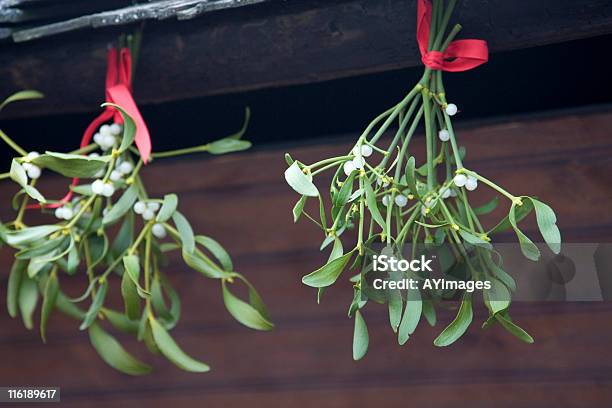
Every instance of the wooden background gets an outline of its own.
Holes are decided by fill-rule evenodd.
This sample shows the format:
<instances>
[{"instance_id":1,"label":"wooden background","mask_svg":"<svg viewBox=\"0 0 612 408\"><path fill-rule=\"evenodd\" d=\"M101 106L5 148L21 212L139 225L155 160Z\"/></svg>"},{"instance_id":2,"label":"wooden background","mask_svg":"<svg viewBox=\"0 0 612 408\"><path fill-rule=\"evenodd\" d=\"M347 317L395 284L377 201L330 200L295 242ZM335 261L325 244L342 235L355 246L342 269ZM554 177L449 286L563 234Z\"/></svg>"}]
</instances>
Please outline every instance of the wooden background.
<instances>
[{"instance_id":1,"label":"wooden background","mask_svg":"<svg viewBox=\"0 0 612 408\"><path fill-rule=\"evenodd\" d=\"M431 342L453 315L454 311L442 312L434 330L422 323L404 348L396 344L384 308L370 305L365 313L371 337L370 350L364 361L356 363L351 358L352 321L345 316L353 293L345 280L325 295L321 306L315 303L315 291L302 285L299 278L321 264L327 256L318 252L319 232L305 221L293 225L291 209L297 197L283 181L285 149L305 163L347 151L351 138L331 138L320 145L269 148L223 157L162 162L145 169L144 178L153 196L172 191L179 193L181 211L188 216L197 230L215 237L231 251L237 268L257 285L271 311L277 329L266 333L254 332L236 323L223 308L219 284L185 268L179 259L173 258L168 272L183 299L183 317L173 334L183 349L213 366L210 374L186 374L159 358L147 355L142 344L126 339L125 346L157 367L149 377L132 378L118 373L106 366L91 347L86 334L78 331L78 324L54 313L45 346L36 332L29 332L4 312L0 313L0 385L62 386L62 405L85 407L199 407L334 407L379 406L562 407L610 406L612 399L612 305L605 303L559 304L513 304L513 317L535 337L536 344L524 345L497 327L484 331L478 328L486 313L480 308L468 333L451 348L438 349ZM565 241L610 241L612 237L612 139L612 111L561 113L552 115L461 126L460 141L468 147L467 165L498 181L512 192L537 195L555 208ZM0 251L1 276L0 297L4 300L11 253ZM48 196L60 195L64 181L46 175L43 190ZM61 285L73 295L83 289L82 283L64 278ZM2 203L15 190L8 182L0 185ZM475 201L484 201L489 192L480 187ZM13 218L7 207L0 209L1 220Z\"/></svg>"}]
</instances>

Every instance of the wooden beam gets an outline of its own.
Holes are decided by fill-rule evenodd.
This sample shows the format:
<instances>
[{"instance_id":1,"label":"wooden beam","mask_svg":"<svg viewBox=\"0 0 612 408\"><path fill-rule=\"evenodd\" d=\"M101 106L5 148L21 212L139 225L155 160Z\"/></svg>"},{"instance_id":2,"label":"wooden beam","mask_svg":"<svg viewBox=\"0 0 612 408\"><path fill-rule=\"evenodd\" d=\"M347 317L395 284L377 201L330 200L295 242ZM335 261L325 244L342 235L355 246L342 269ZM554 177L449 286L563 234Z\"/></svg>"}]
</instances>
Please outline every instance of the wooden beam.
<instances>
[{"instance_id":1,"label":"wooden beam","mask_svg":"<svg viewBox=\"0 0 612 408\"><path fill-rule=\"evenodd\" d=\"M203 15L199 18L180 22L175 21L153 22L146 29L135 89L137 102L146 104L271 87L315 82L418 65L420 60L415 40L415 0L312 0L284 2L276 1ZM108 42L114 39L119 29L106 28L92 32L82 32L16 45L3 45L0 54L0 96L25 88L38 89L47 95L46 101L31 104L28 109L7 109L4 117L31 116L46 114L92 111L102 102L105 65L105 50ZM461 36L487 39L493 52L535 46L604 34L612 32L612 3L607 0L462 0L453 20L462 23L465 28Z\"/></svg>"}]
</instances>

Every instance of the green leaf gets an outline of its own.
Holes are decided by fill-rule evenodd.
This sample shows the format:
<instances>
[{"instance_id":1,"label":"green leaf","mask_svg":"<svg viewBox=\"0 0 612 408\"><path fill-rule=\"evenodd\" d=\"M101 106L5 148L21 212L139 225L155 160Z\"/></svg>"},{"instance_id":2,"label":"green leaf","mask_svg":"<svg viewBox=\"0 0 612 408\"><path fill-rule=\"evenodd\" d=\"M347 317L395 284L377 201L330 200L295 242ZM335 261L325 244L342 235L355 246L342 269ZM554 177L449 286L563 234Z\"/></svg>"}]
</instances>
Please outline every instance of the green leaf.
<instances>
[{"instance_id":1,"label":"green leaf","mask_svg":"<svg viewBox=\"0 0 612 408\"><path fill-rule=\"evenodd\" d=\"M312 197L316 197L320 194L317 188L312 182L312 174L305 175L300 168L298 163L294 162L284 173L286 181L295 191L304 196Z\"/></svg>"},{"instance_id":2,"label":"green leaf","mask_svg":"<svg viewBox=\"0 0 612 408\"><path fill-rule=\"evenodd\" d=\"M408 160L406 166L406 182L410 192L416 195L418 193L416 185L415 164L415 158L411 156Z\"/></svg>"},{"instance_id":3,"label":"green leaf","mask_svg":"<svg viewBox=\"0 0 612 408\"><path fill-rule=\"evenodd\" d=\"M19 294L21 283L24 277L24 273L27 266L27 261L16 259L13 264L10 273L7 288L7 307L9 315L13 318L17 317L19 304Z\"/></svg>"},{"instance_id":4,"label":"green leaf","mask_svg":"<svg viewBox=\"0 0 612 408\"><path fill-rule=\"evenodd\" d=\"M359 360L364 357L368 349L369 341L369 337L367 327L365 321L361 315L360 311L356 311L355 316L355 320L353 340L353 360Z\"/></svg>"},{"instance_id":5,"label":"green leaf","mask_svg":"<svg viewBox=\"0 0 612 408\"><path fill-rule=\"evenodd\" d=\"M492 199L492 200L485 204L479 207L473 209L474 213L477 215L482 215L487 214L493 211L497 206L499 202L499 198L497 196Z\"/></svg>"},{"instance_id":6,"label":"green leaf","mask_svg":"<svg viewBox=\"0 0 612 408\"><path fill-rule=\"evenodd\" d=\"M270 330L275 326L263 316L252 306L248 303L243 301L235 296L228 290L226 282L222 281L223 300L226 308L229 312L237 321L250 328L258 330Z\"/></svg>"},{"instance_id":7,"label":"green leaf","mask_svg":"<svg viewBox=\"0 0 612 408\"><path fill-rule=\"evenodd\" d=\"M559 229L556 224L557 219L555 214L551 207L533 198L529 198L533 204L536 214L537 223L541 234L545 241L553 253L558 254L561 249L561 235Z\"/></svg>"},{"instance_id":8,"label":"green leaf","mask_svg":"<svg viewBox=\"0 0 612 408\"><path fill-rule=\"evenodd\" d=\"M174 327L180 318L181 304L180 299L177 293L172 287L167 279L160 273L155 275L152 285L151 294L151 298L153 306L157 315L163 318L163 322L166 329L170 329ZM164 297L164 290L170 300L170 308L167 307Z\"/></svg>"},{"instance_id":9,"label":"green leaf","mask_svg":"<svg viewBox=\"0 0 612 408\"><path fill-rule=\"evenodd\" d=\"M91 343L103 360L109 365L119 371L126 374L135 376L147 374L151 372L152 368L138 360L126 351L117 340L95 323L90 326L88 331Z\"/></svg>"},{"instance_id":10,"label":"green leaf","mask_svg":"<svg viewBox=\"0 0 612 408\"><path fill-rule=\"evenodd\" d=\"M139 297L136 284L133 281L126 269L122 277L121 286L121 292L123 299L124 303L125 313L129 319L138 319L141 313L140 306L140 297Z\"/></svg>"},{"instance_id":11,"label":"green leaf","mask_svg":"<svg viewBox=\"0 0 612 408\"><path fill-rule=\"evenodd\" d=\"M122 217L124 215L131 210L138 197L138 188L134 185L132 185L127 189L125 191L117 202L113 204L109 211L103 216L102 223L105 225L111 224Z\"/></svg>"},{"instance_id":12,"label":"green leaf","mask_svg":"<svg viewBox=\"0 0 612 408\"><path fill-rule=\"evenodd\" d=\"M522 206L515 208L515 222L517 223L524 219L525 217L529 215L533 208L531 201L525 201ZM487 235L492 235L506 231L512 228L512 225L509 219L509 216L505 216L497 225L487 232Z\"/></svg>"},{"instance_id":13,"label":"green leaf","mask_svg":"<svg viewBox=\"0 0 612 408\"><path fill-rule=\"evenodd\" d=\"M27 329L31 330L33 326L32 316L38 301L39 294L36 282L24 274L19 292L19 307L22 317L24 325Z\"/></svg>"},{"instance_id":14,"label":"green leaf","mask_svg":"<svg viewBox=\"0 0 612 408\"><path fill-rule=\"evenodd\" d=\"M80 257L78 249L76 245L73 245L69 251L66 266L66 270L68 274L73 275L76 271L80 263Z\"/></svg>"},{"instance_id":15,"label":"green leaf","mask_svg":"<svg viewBox=\"0 0 612 408\"><path fill-rule=\"evenodd\" d=\"M230 256L226 250L214 239L203 235L199 235L195 237L197 243L207 249L220 263L225 271L229 272L233 271L233 264Z\"/></svg>"},{"instance_id":16,"label":"green leaf","mask_svg":"<svg viewBox=\"0 0 612 408\"><path fill-rule=\"evenodd\" d=\"M42 203L46 203L46 200L35 187L28 185L27 175L24 168L16 161L18 160L13 159L11 166L9 175L11 179L18 183L30 197Z\"/></svg>"},{"instance_id":17,"label":"green leaf","mask_svg":"<svg viewBox=\"0 0 612 408\"><path fill-rule=\"evenodd\" d=\"M470 232L469 232L462 229L458 231L460 236L464 239L463 240L470 244L475 246L480 247L487 249L492 249L492 245L487 241L481 238L476 236Z\"/></svg>"},{"instance_id":18,"label":"green leaf","mask_svg":"<svg viewBox=\"0 0 612 408\"><path fill-rule=\"evenodd\" d=\"M178 197L174 194L166 194L164 198L161 208L155 220L159 223L165 222L170 219L175 212L177 208L178 204Z\"/></svg>"},{"instance_id":19,"label":"green leaf","mask_svg":"<svg viewBox=\"0 0 612 408\"><path fill-rule=\"evenodd\" d=\"M136 126L133 120L130 115L119 106L112 103L105 103L101 105L104 107L109 106L113 107L119 111L123 119L123 132L121 144L119 148L119 152L122 153L126 151L130 147L134 141L135 136L136 132Z\"/></svg>"},{"instance_id":20,"label":"green leaf","mask_svg":"<svg viewBox=\"0 0 612 408\"><path fill-rule=\"evenodd\" d=\"M507 287L503 283L496 279L491 278L490 281L491 285L491 289L485 291L485 296L488 302L489 309L492 314L496 314L507 309L510 304L511 295Z\"/></svg>"},{"instance_id":21,"label":"green leaf","mask_svg":"<svg viewBox=\"0 0 612 408\"><path fill-rule=\"evenodd\" d=\"M376 200L376 196L368 180L364 178L363 183L363 188L365 192L368 209L374 221L385 231L387 227L386 222L379 210L378 205Z\"/></svg>"},{"instance_id":22,"label":"green leaf","mask_svg":"<svg viewBox=\"0 0 612 408\"><path fill-rule=\"evenodd\" d=\"M539 260L540 256L540 252L537 246L518 228L516 219L515 208L515 204L513 203L510 209L508 217L509 221L517 236L521 250L524 256L529 259L535 261Z\"/></svg>"},{"instance_id":23,"label":"green leaf","mask_svg":"<svg viewBox=\"0 0 612 408\"><path fill-rule=\"evenodd\" d=\"M499 313L494 316L498 321L505 329L518 338L523 341L530 344L534 343L534 339L524 330L515 324L507 317L500 313Z\"/></svg>"},{"instance_id":24,"label":"green leaf","mask_svg":"<svg viewBox=\"0 0 612 408\"><path fill-rule=\"evenodd\" d=\"M400 290L396 289L387 289L389 319L391 327L394 333L396 333L401 321L402 315L403 302Z\"/></svg>"},{"instance_id":25,"label":"green leaf","mask_svg":"<svg viewBox=\"0 0 612 408\"><path fill-rule=\"evenodd\" d=\"M423 303L421 299L420 292L417 290L408 290L406 304L404 314L398 332L398 343L401 345L405 344L409 337L415 330L420 320L423 309Z\"/></svg>"},{"instance_id":26,"label":"green leaf","mask_svg":"<svg viewBox=\"0 0 612 408\"><path fill-rule=\"evenodd\" d=\"M307 198L307 196L302 196L295 205L292 210L293 214L294 223L296 223L302 215L303 211Z\"/></svg>"},{"instance_id":27,"label":"green leaf","mask_svg":"<svg viewBox=\"0 0 612 408\"><path fill-rule=\"evenodd\" d=\"M224 138L208 144L207 147L207 151L212 154L223 154L233 152L246 150L250 148L252 144L248 141L243 140L239 140L231 138Z\"/></svg>"},{"instance_id":28,"label":"green leaf","mask_svg":"<svg viewBox=\"0 0 612 408\"><path fill-rule=\"evenodd\" d=\"M134 212L129 212L125 218L120 229L115 238L111 247L111 253L113 257L118 257L124 253L129 247L132 243L134 239Z\"/></svg>"},{"instance_id":29,"label":"green leaf","mask_svg":"<svg viewBox=\"0 0 612 408\"><path fill-rule=\"evenodd\" d=\"M98 290L88 310L82 323L78 329L83 330L89 328L96 319L101 308L103 306L108 288L108 282L105 280L99 284Z\"/></svg>"},{"instance_id":30,"label":"green leaf","mask_svg":"<svg viewBox=\"0 0 612 408\"><path fill-rule=\"evenodd\" d=\"M461 337L465 333L472 321L473 316L471 300L471 296L466 293L463 299L456 317L439 335L434 341L434 345L441 347L447 346L453 343Z\"/></svg>"},{"instance_id":31,"label":"green leaf","mask_svg":"<svg viewBox=\"0 0 612 408\"><path fill-rule=\"evenodd\" d=\"M435 326L437 322L437 318L435 309L431 300L425 300L423 301L422 302L422 313L425 318L430 326L433 327Z\"/></svg>"},{"instance_id":32,"label":"green leaf","mask_svg":"<svg viewBox=\"0 0 612 408\"><path fill-rule=\"evenodd\" d=\"M24 91L19 91L11 95L4 100L0 105L0 111L9 104L13 102L26 100L39 99L44 97L43 93L33 90L22 90Z\"/></svg>"},{"instance_id":33,"label":"green leaf","mask_svg":"<svg viewBox=\"0 0 612 408\"><path fill-rule=\"evenodd\" d=\"M162 325L154 319L150 318L150 323L154 339L159 349L164 356L178 367L186 371L193 372L206 372L210 370L209 366L192 358L183 352Z\"/></svg>"},{"instance_id":34,"label":"green leaf","mask_svg":"<svg viewBox=\"0 0 612 408\"><path fill-rule=\"evenodd\" d=\"M110 156L91 157L82 155L68 154L47 151L46 153L30 160L32 164L48 169L67 177L90 178L107 166L111 158Z\"/></svg>"},{"instance_id":35,"label":"green leaf","mask_svg":"<svg viewBox=\"0 0 612 408\"><path fill-rule=\"evenodd\" d=\"M129 319L126 315L107 308L103 307L101 311L112 326L118 330L130 334L137 334L138 330L139 323L139 319L133 320Z\"/></svg>"},{"instance_id":36,"label":"green leaf","mask_svg":"<svg viewBox=\"0 0 612 408\"><path fill-rule=\"evenodd\" d=\"M333 284L338 278L350 260L354 250L328 263L322 267L302 278L302 282L306 285L317 288L329 286Z\"/></svg>"},{"instance_id":37,"label":"green leaf","mask_svg":"<svg viewBox=\"0 0 612 408\"><path fill-rule=\"evenodd\" d=\"M43 303L41 309L40 332L43 343L46 343L46 329L49 317L55 305L58 294L59 288L59 284L56 272L51 274L46 280L45 286L43 294Z\"/></svg>"},{"instance_id":38,"label":"green leaf","mask_svg":"<svg viewBox=\"0 0 612 408\"><path fill-rule=\"evenodd\" d=\"M356 172L352 172L343 183L338 193L333 196L332 204L333 204L332 214L334 214L334 217L341 212L340 211L348 202L352 193L355 176L359 173Z\"/></svg>"},{"instance_id":39,"label":"green leaf","mask_svg":"<svg viewBox=\"0 0 612 408\"><path fill-rule=\"evenodd\" d=\"M40 225L42 226L29 227L21 230L15 231L10 231L6 233L6 241L10 246L15 247L19 247L30 244L47 236L59 230L61 226L53 225Z\"/></svg>"},{"instance_id":40,"label":"green leaf","mask_svg":"<svg viewBox=\"0 0 612 408\"><path fill-rule=\"evenodd\" d=\"M175 211L172 217L178 231L183 247L183 251L192 254L195 249L195 240L193 230L190 225L186 218L179 212Z\"/></svg>"},{"instance_id":41,"label":"green leaf","mask_svg":"<svg viewBox=\"0 0 612 408\"><path fill-rule=\"evenodd\" d=\"M140 296L143 298L151 294L139 285L139 280L140 272L140 268L139 257L136 255L127 255L123 257L123 261L125 272L136 287L138 291Z\"/></svg>"},{"instance_id":42,"label":"green leaf","mask_svg":"<svg viewBox=\"0 0 612 408\"><path fill-rule=\"evenodd\" d=\"M183 250L182 255L185 262L189 267L201 273L205 276L209 278L215 279L226 278L231 277L231 274L219 268L214 262L197 251L191 254Z\"/></svg>"}]
</instances>

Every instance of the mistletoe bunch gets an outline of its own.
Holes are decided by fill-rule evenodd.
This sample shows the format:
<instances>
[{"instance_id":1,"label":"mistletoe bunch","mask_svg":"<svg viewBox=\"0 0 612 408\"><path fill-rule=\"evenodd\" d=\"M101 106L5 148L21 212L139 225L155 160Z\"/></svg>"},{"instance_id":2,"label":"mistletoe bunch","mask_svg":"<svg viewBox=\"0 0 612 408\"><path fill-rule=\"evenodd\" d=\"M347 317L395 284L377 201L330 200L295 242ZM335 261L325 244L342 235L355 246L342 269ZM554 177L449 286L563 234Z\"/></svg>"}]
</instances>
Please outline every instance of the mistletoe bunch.
<instances>
[{"instance_id":1,"label":"mistletoe bunch","mask_svg":"<svg viewBox=\"0 0 612 408\"><path fill-rule=\"evenodd\" d=\"M433 342L438 346L447 346L461 337L472 321L472 292L450 293L433 290L388 290L382 297L367 279L373 272L371 265L376 243L384 243L395 257L401 257L406 244L413 258L425 248L448 248L444 269L447 279L467 281L489 281L492 287L481 292L490 316L482 326L487 327L496 322L523 341L533 342L531 336L513 322L508 312L512 293L516 288L513 278L502 269L501 259L491 244L491 239L500 232L510 229L515 231L522 252L528 259L537 260L540 255L539 249L519 228L518 223L534 210L542 237L554 253L559 253L561 239L553 209L533 197L515 196L482 175L464 166L465 151L458 143L451 118L458 113L457 105L447 102L441 69L432 69L427 63L423 76L401 101L375 118L367 127L347 154L307 164L286 157L289 167L284 174L288 184L302 196L293 209L294 221L305 215L321 229L324 235L321 250L332 245L330 258L323 267L303 277L303 283L319 289L319 299L325 288L334 284L347 266L359 272L350 279L354 286L354 297L347 314L355 318L353 359L361 359L367 351L369 338L365 321L361 312L370 300L388 304L390 323L401 345L414 333L422 314L432 326L436 323L435 306L445 299L461 297L461 304L456 317ZM442 56L461 28L458 24L447 34L447 26L456 1L434 0L431 15L429 38L424 47L428 54ZM479 217L494 210L498 204L498 197L483 206L474 208L469 200L469 193L482 185L489 187L509 201L509 213L493 227L486 228ZM424 130L426 142L426 157L422 159L412 156L410 141L419 128ZM324 193L315 186L313 179L328 171L333 172L329 193L331 209L324 202ZM319 200L319 220L305 212L305 203L311 197ZM399 278L412 278L422 281L431 276L426 272L406 272ZM383 137L396 123L397 127L389 143ZM342 244L351 241L350 249L346 250Z\"/></svg>"},{"instance_id":2,"label":"mistletoe bunch","mask_svg":"<svg viewBox=\"0 0 612 408\"><path fill-rule=\"evenodd\" d=\"M69 153L46 152L42 154L27 152L0 130L0 137L19 154L11 162L10 172L0 174L0 178L10 178L21 188L11 201L18 215L12 222L0 223L0 241L16 251L8 283L7 304L9 313L13 318L21 314L25 327L32 330L35 311L40 298L40 333L44 342L52 312L58 310L80 321L80 329L88 332L92 345L107 364L124 373L138 375L149 373L152 368L129 354L109 332L108 328L133 335L153 353L162 355L184 371L207 372L210 366L184 354L168 332L178 323L181 309L180 297L162 270L167 264L166 253L179 250L187 266L208 278L218 281L226 308L237 321L252 329L269 331L273 326L265 306L256 290L243 275L235 272L230 256L218 242L208 236L195 234L188 220L178 210L178 197L174 194L167 194L162 198L150 197L140 176L143 161L133 144L136 131L135 121L118 106L112 105L122 113L123 125L116 123L102 125L94 137L95 142ZM251 142L240 140L248 125L249 113L247 108L244 126L237 134L204 145L174 151L154 153L152 159L196 152L219 154L248 149ZM52 171L66 177L86 179L84 183L71 185L72 193L61 201L47 200L36 187L41 172ZM82 295L72 298L61 290L61 281L79 278L88 280ZM25 218L29 208L38 208L49 216L51 222L40 225L28 225ZM119 283L123 305L119 310L108 304L111 279ZM0 107L17 100L42 97L38 92L24 91L9 97ZM231 292L230 288L240 283L248 290L248 301L242 300Z\"/></svg>"}]
</instances>

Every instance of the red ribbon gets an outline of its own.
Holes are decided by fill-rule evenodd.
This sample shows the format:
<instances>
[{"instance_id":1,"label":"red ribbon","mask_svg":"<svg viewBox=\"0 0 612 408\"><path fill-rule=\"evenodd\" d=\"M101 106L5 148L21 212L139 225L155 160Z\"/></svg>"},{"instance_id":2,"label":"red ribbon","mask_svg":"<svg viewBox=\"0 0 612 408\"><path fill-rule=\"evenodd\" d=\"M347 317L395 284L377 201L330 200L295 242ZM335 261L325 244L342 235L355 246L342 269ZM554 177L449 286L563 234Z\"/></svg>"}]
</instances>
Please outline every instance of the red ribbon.
<instances>
[{"instance_id":1,"label":"red ribbon","mask_svg":"<svg viewBox=\"0 0 612 408\"><path fill-rule=\"evenodd\" d=\"M123 48L119 51L115 48L109 48L107 55L107 68L105 85L106 101L117 105L124 109L134 120L136 127L135 142L143 162L147 163L150 157L151 145L150 135L147 127L132 96L131 78L132 64L129 48ZM79 148L84 148L90 144L94 133L103 124L113 119L115 123L123 124L123 119L119 111L111 106L106 106L101 114L96 117L88 126L84 133ZM33 203L26 208L58 208L69 202L74 195L71 189L62 199L55 203L42 205ZM71 188L78 185L79 179L73 177Z\"/></svg>"},{"instance_id":2,"label":"red ribbon","mask_svg":"<svg viewBox=\"0 0 612 408\"><path fill-rule=\"evenodd\" d=\"M421 54L423 64L428 68L450 72L460 72L469 70L488 62L488 47L486 41L473 39L458 40L451 42L444 52L436 51L428 51L428 47L432 14L432 6L429 0L418 0L417 21L417 39Z\"/></svg>"}]
</instances>

